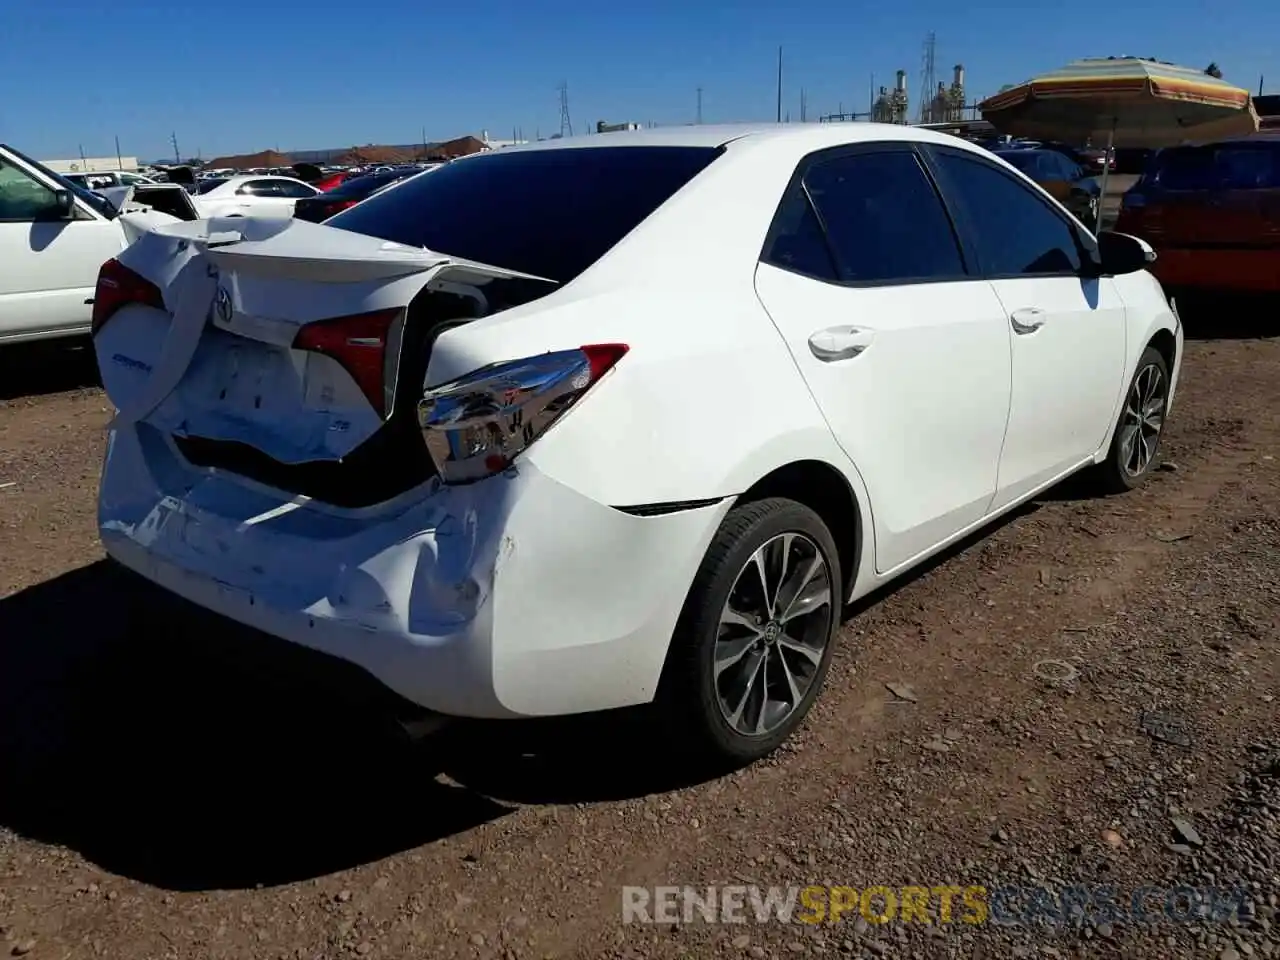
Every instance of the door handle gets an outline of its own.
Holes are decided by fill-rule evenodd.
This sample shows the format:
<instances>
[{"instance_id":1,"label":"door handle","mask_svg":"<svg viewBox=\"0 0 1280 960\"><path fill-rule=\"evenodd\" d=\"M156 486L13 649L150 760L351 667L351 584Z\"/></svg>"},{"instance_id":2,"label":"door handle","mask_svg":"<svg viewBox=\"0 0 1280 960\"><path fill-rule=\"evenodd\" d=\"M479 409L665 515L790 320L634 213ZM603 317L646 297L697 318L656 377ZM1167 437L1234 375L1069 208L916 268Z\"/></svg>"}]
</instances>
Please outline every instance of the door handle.
<instances>
[{"instance_id":1,"label":"door handle","mask_svg":"<svg viewBox=\"0 0 1280 960\"><path fill-rule=\"evenodd\" d=\"M825 362L834 362L856 357L872 344L873 331L853 326L833 326L813 333L808 340L810 351L819 360Z\"/></svg>"},{"instance_id":2,"label":"door handle","mask_svg":"<svg viewBox=\"0 0 1280 960\"><path fill-rule=\"evenodd\" d=\"M1015 333L1022 335L1034 333L1044 325L1046 318L1044 311L1038 308L1024 308L1011 312L1010 321Z\"/></svg>"}]
</instances>

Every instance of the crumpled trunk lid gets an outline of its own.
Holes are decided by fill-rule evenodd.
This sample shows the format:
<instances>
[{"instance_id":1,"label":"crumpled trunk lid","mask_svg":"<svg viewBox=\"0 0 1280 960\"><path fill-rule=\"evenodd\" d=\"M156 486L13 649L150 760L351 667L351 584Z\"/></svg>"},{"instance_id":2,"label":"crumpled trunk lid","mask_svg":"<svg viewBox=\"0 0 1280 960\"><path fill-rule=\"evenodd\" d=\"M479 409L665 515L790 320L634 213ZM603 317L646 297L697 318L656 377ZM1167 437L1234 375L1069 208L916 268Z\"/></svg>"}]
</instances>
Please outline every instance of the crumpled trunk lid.
<instances>
[{"instance_id":1,"label":"crumpled trunk lid","mask_svg":"<svg viewBox=\"0 0 1280 960\"><path fill-rule=\"evenodd\" d=\"M233 444L249 448L282 465L343 460L381 431L392 411L378 412L342 364L329 355L293 348L300 331L317 322L396 309L400 315L387 339L386 377L396 378L403 358L398 353L409 304L427 287L475 290L495 279L543 279L304 221L236 217L155 226L121 256L122 262L161 287L169 317L158 327L157 309L127 307L98 333L97 346L106 389L124 420L144 420L179 440Z\"/></svg>"}]
</instances>

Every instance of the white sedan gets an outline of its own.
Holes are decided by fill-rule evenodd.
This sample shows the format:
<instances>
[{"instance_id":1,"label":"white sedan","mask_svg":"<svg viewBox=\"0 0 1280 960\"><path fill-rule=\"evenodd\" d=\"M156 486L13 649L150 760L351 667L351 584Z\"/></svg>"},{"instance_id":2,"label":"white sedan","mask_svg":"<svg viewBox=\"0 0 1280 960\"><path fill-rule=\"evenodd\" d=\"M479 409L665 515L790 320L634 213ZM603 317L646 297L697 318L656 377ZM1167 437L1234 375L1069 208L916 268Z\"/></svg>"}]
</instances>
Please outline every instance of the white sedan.
<instances>
[{"instance_id":1,"label":"white sedan","mask_svg":"<svg viewBox=\"0 0 1280 960\"><path fill-rule=\"evenodd\" d=\"M302 181L291 177L263 175L238 175L229 177L206 179L199 182L195 204L202 217L233 216L275 217L284 218L292 217L296 200L317 195L321 191Z\"/></svg>"},{"instance_id":2,"label":"white sedan","mask_svg":"<svg viewBox=\"0 0 1280 960\"><path fill-rule=\"evenodd\" d=\"M116 406L100 493L100 534L111 557L161 586L233 619L356 664L432 717L530 718L652 703L676 742L720 762L745 763L769 753L798 726L823 686L845 603L864 595L1071 474L1088 469L1103 490L1137 487L1151 472L1182 362L1183 334L1175 311L1146 267L1155 255L1141 240L1113 233L1096 237L1019 171L975 146L921 129L867 124L660 128L505 148L412 179L321 224L225 219L157 228L105 267L94 311L102 380Z\"/></svg>"}]
</instances>

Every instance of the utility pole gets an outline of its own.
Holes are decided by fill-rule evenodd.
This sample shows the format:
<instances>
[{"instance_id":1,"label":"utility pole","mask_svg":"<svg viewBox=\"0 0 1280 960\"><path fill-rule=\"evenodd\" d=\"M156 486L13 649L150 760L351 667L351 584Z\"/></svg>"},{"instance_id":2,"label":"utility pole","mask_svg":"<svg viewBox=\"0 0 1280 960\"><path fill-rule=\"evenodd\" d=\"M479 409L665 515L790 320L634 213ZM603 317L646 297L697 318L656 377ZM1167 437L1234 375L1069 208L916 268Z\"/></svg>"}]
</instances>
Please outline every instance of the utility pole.
<instances>
[{"instance_id":1,"label":"utility pole","mask_svg":"<svg viewBox=\"0 0 1280 960\"><path fill-rule=\"evenodd\" d=\"M1260 74L1258 92L1259 97L1263 96L1264 82L1264 75Z\"/></svg>"},{"instance_id":2,"label":"utility pole","mask_svg":"<svg viewBox=\"0 0 1280 960\"><path fill-rule=\"evenodd\" d=\"M703 123L702 103L702 95L703 89L699 86L696 92L697 97L696 118L696 123L700 125Z\"/></svg>"},{"instance_id":3,"label":"utility pole","mask_svg":"<svg viewBox=\"0 0 1280 960\"><path fill-rule=\"evenodd\" d=\"M778 124L782 122L782 93L783 71L783 47L779 45L778 52L777 81L777 114L776 116Z\"/></svg>"},{"instance_id":4,"label":"utility pole","mask_svg":"<svg viewBox=\"0 0 1280 960\"><path fill-rule=\"evenodd\" d=\"M84 162L85 158L84 150L82 145L78 145L79 155L81 161Z\"/></svg>"},{"instance_id":5,"label":"utility pole","mask_svg":"<svg viewBox=\"0 0 1280 960\"><path fill-rule=\"evenodd\" d=\"M807 100L806 91L802 86L800 93L800 121L803 123L807 121Z\"/></svg>"},{"instance_id":6,"label":"utility pole","mask_svg":"<svg viewBox=\"0 0 1280 960\"><path fill-rule=\"evenodd\" d=\"M117 134L115 137L115 143L118 169L123 171L123 166L119 138Z\"/></svg>"},{"instance_id":7,"label":"utility pole","mask_svg":"<svg viewBox=\"0 0 1280 960\"><path fill-rule=\"evenodd\" d=\"M179 165L181 164L181 160L178 142L176 136L176 131L171 133L171 143L173 147L175 159L175 163Z\"/></svg>"},{"instance_id":8,"label":"utility pole","mask_svg":"<svg viewBox=\"0 0 1280 960\"><path fill-rule=\"evenodd\" d=\"M573 130L569 111L568 88L567 82L562 81L559 87L560 113L560 136L563 137L573 137Z\"/></svg>"}]
</instances>

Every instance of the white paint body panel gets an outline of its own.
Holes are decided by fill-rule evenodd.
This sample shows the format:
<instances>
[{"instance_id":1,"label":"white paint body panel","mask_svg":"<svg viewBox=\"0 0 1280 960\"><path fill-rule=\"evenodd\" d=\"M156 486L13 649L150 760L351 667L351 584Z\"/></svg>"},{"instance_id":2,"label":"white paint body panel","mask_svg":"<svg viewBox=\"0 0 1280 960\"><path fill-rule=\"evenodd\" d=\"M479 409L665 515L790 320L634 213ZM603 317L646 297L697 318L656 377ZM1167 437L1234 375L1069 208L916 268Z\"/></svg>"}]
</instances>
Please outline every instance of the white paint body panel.
<instances>
[{"instance_id":1,"label":"white paint body panel","mask_svg":"<svg viewBox=\"0 0 1280 960\"><path fill-rule=\"evenodd\" d=\"M1007 317L990 284L982 280L897 287L852 288L821 282L762 263L756 274L756 288L845 453L859 466L873 505L876 565L881 572L893 568L986 515L996 490L998 466L1010 401L1010 349ZM811 335L835 325L855 326L865 347L854 357L829 362L817 359L810 348Z\"/></svg>"},{"instance_id":2,"label":"white paint body panel","mask_svg":"<svg viewBox=\"0 0 1280 960\"><path fill-rule=\"evenodd\" d=\"M676 619L708 544L735 497L778 468L801 461L821 463L843 477L855 500L858 528L832 532L859 545L847 596L862 596L1047 486L1046 472L1066 473L1102 456L1140 350L1161 330L1182 334L1157 285L1146 273L1115 278L1094 315L1061 290L1034 290L1056 321L1022 344L1009 326L1010 291L988 281L856 289L822 285L757 263L777 202L802 155L858 139L957 141L910 128L830 124L766 130L704 127L628 132L537 145L537 150L651 143L727 146L725 154L578 278L538 300L447 330L435 343L425 382L438 385L484 365L592 343L626 342L630 352L502 475L452 489L432 481L373 508L341 510L185 462L170 436L196 421L205 435L246 438L280 457L339 453L316 419L336 404L307 404L308 383L321 373L338 394L346 372L299 370L291 335L314 320L408 304L423 287L450 277L481 285L503 269L394 245L317 224L224 219L164 227L140 239L120 259L165 291L166 311L129 306L96 339L104 381L117 408L100 493L99 524L109 554L146 577L219 613L358 664L402 696L442 713L491 718L563 714L643 703L653 698ZM219 410L213 398L235 338L260 361L279 360L277 375L259 378L269 416ZM814 332L851 326L872 332L861 354L824 364L807 347ZM375 425L350 392L339 404L356 438ZM213 269L230 290L231 316L215 322ZM663 503L703 504L650 517L616 508Z\"/></svg>"},{"instance_id":3,"label":"white paint body panel","mask_svg":"<svg viewBox=\"0 0 1280 960\"><path fill-rule=\"evenodd\" d=\"M1111 278L1084 281L1071 277L997 279L991 283L1011 318L1028 310L1027 320L1043 325L1031 332L1019 334L1011 322L1006 329L1011 344L1013 379L1009 420L1000 461L999 490L992 506L998 510L1093 457L1108 434L1121 396L1127 387L1126 372L1127 309Z\"/></svg>"}]
</instances>

